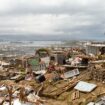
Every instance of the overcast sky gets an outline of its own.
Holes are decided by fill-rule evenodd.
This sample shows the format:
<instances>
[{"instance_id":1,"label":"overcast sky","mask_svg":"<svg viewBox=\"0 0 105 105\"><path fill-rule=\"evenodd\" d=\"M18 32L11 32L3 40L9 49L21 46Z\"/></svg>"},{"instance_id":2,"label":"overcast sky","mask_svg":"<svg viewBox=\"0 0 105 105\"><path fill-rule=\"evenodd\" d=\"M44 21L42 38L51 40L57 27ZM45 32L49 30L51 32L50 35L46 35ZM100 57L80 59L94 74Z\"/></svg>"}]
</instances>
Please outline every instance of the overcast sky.
<instances>
[{"instance_id":1,"label":"overcast sky","mask_svg":"<svg viewBox=\"0 0 105 105\"><path fill-rule=\"evenodd\" d=\"M105 37L104 32L105 34L105 0L0 0L0 35L15 35L13 34L20 35L28 35L32 34L37 35L68 35L72 37L83 37L87 38L90 37L95 38L95 37L99 38L101 37Z\"/></svg>"}]
</instances>

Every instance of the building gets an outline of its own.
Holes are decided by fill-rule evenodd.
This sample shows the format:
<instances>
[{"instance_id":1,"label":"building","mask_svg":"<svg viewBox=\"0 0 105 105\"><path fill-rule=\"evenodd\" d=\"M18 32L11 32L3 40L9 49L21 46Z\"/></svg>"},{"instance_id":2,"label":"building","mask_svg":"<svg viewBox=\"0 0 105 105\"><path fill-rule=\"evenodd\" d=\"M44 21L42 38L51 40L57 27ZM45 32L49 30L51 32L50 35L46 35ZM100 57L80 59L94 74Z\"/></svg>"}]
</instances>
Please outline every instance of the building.
<instances>
[{"instance_id":1,"label":"building","mask_svg":"<svg viewBox=\"0 0 105 105\"><path fill-rule=\"evenodd\" d=\"M105 54L105 44L101 43L86 43L85 46L86 50L86 54L92 54L96 55L100 53L103 54Z\"/></svg>"}]
</instances>

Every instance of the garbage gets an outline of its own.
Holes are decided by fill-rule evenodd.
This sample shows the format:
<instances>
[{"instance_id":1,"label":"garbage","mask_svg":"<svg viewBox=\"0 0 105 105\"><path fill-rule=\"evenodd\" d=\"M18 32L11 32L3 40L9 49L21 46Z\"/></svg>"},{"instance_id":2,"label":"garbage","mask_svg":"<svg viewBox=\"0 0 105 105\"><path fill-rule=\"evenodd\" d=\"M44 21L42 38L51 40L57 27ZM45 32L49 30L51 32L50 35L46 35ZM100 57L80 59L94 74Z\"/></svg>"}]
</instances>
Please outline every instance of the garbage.
<instances>
[{"instance_id":1,"label":"garbage","mask_svg":"<svg viewBox=\"0 0 105 105\"><path fill-rule=\"evenodd\" d=\"M46 53L41 51L41 52L37 58L35 54L35 56L24 55L26 56L21 56L14 58L10 58L10 61L15 61L11 63L7 59L3 61L6 62L10 64L0 68L0 105L8 105L10 101L10 96L11 98L11 104L16 105L31 105L35 104L40 105L46 104L45 105L83 105L100 105L100 103L104 105L104 100L105 100L103 96L99 101L96 102L94 101L100 97L105 95L105 87L103 83L105 82L105 69L104 60L98 61L97 62L98 58L96 56L92 56L95 59L91 59L91 56L87 55L88 54L85 55L82 50L83 49L77 48L60 48L60 51L56 50L57 51L52 50L49 54Z\"/></svg>"},{"instance_id":2,"label":"garbage","mask_svg":"<svg viewBox=\"0 0 105 105\"><path fill-rule=\"evenodd\" d=\"M27 96L28 101L39 105L43 105L43 102L45 102L45 100L42 100L39 96L34 93L32 93Z\"/></svg>"},{"instance_id":3,"label":"garbage","mask_svg":"<svg viewBox=\"0 0 105 105\"><path fill-rule=\"evenodd\" d=\"M0 89L0 91L6 90L6 87L5 86L1 86Z\"/></svg>"},{"instance_id":4,"label":"garbage","mask_svg":"<svg viewBox=\"0 0 105 105\"><path fill-rule=\"evenodd\" d=\"M105 69L99 68L101 69L97 68L99 69L93 69L91 72L91 77L93 80L100 81L104 83L105 81Z\"/></svg>"},{"instance_id":5,"label":"garbage","mask_svg":"<svg viewBox=\"0 0 105 105\"><path fill-rule=\"evenodd\" d=\"M36 81L40 83L46 80L45 76L41 74L37 76L36 77Z\"/></svg>"},{"instance_id":6,"label":"garbage","mask_svg":"<svg viewBox=\"0 0 105 105\"><path fill-rule=\"evenodd\" d=\"M85 81L80 81L74 88L74 89L84 92L90 92L98 86L96 85L91 83L83 82Z\"/></svg>"},{"instance_id":7,"label":"garbage","mask_svg":"<svg viewBox=\"0 0 105 105\"><path fill-rule=\"evenodd\" d=\"M79 75L80 73L78 69L73 69L75 70L71 70L64 73L64 77L67 78L68 78Z\"/></svg>"},{"instance_id":8,"label":"garbage","mask_svg":"<svg viewBox=\"0 0 105 105\"><path fill-rule=\"evenodd\" d=\"M79 91L76 91L72 93L72 95L71 99L74 100L79 98L80 96L80 95Z\"/></svg>"},{"instance_id":9,"label":"garbage","mask_svg":"<svg viewBox=\"0 0 105 105\"><path fill-rule=\"evenodd\" d=\"M94 102L90 102L86 105L96 105Z\"/></svg>"},{"instance_id":10,"label":"garbage","mask_svg":"<svg viewBox=\"0 0 105 105\"><path fill-rule=\"evenodd\" d=\"M96 102L91 102L86 105L105 105L105 100L101 100L103 99L100 100Z\"/></svg>"},{"instance_id":11,"label":"garbage","mask_svg":"<svg viewBox=\"0 0 105 105\"><path fill-rule=\"evenodd\" d=\"M35 71L36 74L43 74L43 75L48 71L44 70L39 70L41 71Z\"/></svg>"},{"instance_id":12,"label":"garbage","mask_svg":"<svg viewBox=\"0 0 105 105\"><path fill-rule=\"evenodd\" d=\"M25 103L20 101L19 99L15 99L14 101L13 99L13 105L34 105L32 103L26 102Z\"/></svg>"}]
</instances>

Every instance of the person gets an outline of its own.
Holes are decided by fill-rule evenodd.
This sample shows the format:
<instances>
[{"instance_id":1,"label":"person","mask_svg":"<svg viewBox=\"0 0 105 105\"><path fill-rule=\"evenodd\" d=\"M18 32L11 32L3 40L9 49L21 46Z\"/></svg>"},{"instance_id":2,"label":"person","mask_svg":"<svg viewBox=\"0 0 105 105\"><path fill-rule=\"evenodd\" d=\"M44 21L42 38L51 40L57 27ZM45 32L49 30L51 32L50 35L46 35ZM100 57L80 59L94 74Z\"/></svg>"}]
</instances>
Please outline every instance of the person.
<instances>
[{"instance_id":1,"label":"person","mask_svg":"<svg viewBox=\"0 0 105 105\"><path fill-rule=\"evenodd\" d=\"M55 66L53 61L50 61L49 64L48 68L48 72L51 72L55 70Z\"/></svg>"}]
</instances>

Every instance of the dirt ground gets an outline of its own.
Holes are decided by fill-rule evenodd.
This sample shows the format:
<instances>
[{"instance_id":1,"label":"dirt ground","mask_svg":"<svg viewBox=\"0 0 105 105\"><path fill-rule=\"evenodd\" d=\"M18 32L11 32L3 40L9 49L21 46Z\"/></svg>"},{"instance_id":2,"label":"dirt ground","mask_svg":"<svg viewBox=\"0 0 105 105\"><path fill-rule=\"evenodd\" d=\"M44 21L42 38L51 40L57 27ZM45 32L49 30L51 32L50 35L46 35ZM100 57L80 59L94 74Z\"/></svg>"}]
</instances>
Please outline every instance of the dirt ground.
<instances>
[{"instance_id":1,"label":"dirt ground","mask_svg":"<svg viewBox=\"0 0 105 105\"><path fill-rule=\"evenodd\" d=\"M48 99L46 104L44 105L68 105L66 101L59 101L51 99Z\"/></svg>"}]
</instances>

